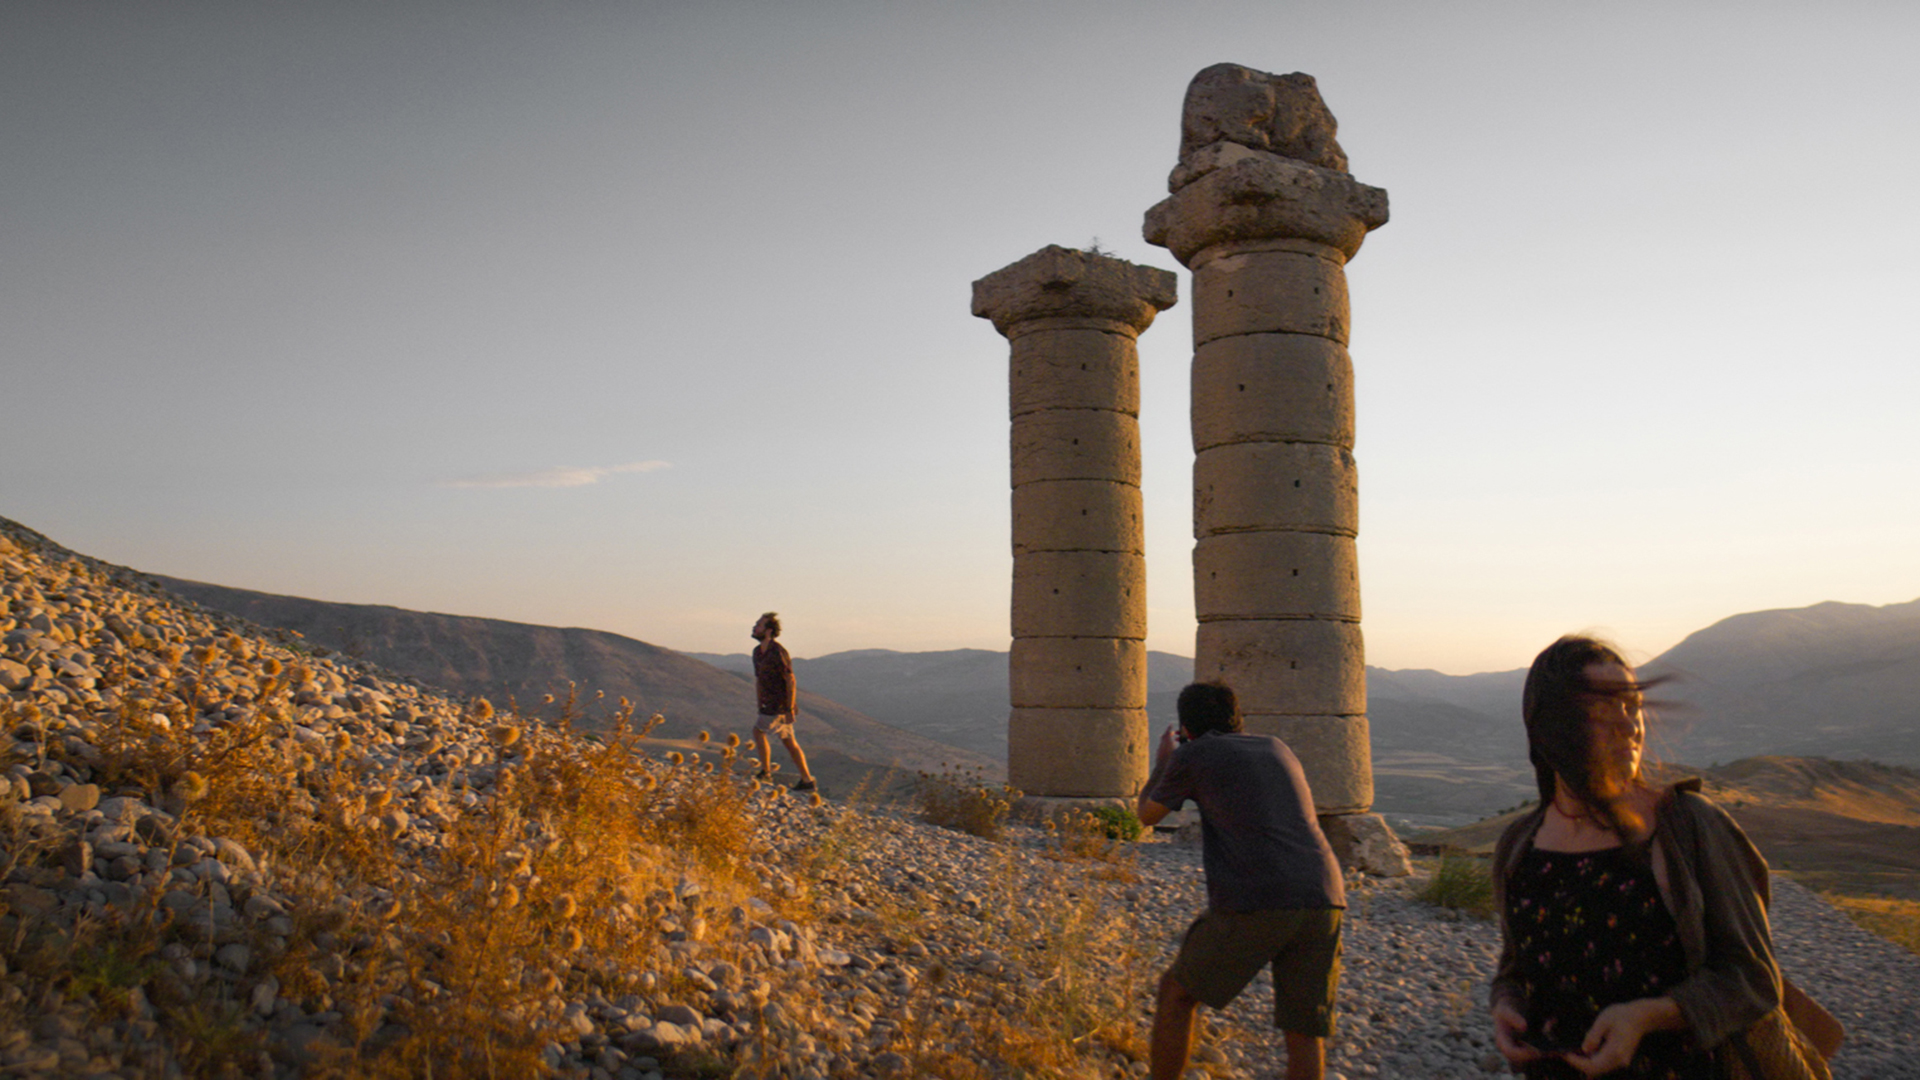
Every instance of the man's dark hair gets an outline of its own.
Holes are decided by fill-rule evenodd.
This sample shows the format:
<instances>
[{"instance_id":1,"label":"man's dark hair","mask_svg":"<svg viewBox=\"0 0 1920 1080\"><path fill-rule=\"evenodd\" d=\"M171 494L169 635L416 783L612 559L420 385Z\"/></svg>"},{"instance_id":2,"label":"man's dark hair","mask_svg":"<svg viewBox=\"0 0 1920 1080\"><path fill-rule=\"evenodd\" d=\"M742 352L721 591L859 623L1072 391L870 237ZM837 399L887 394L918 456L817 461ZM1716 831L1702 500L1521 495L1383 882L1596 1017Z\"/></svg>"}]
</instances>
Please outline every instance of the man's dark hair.
<instances>
[{"instance_id":1,"label":"man's dark hair","mask_svg":"<svg viewBox=\"0 0 1920 1080\"><path fill-rule=\"evenodd\" d=\"M1191 738L1214 732L1236 733L1242 731L1242 718L1235 694L1228 686L1218 682L1196 682L1185 687L1177 698L1177 712L1180 724Z\"/></svg>"},{"instance_id":2,"label":"man's dark hair","mask_svg":"<svg viewBox=\"0 0 1920 1080\"><path fill-rule=\"evenodd\" d=\"M761 619L766 625L770 637L777 638L781 632L780 620L776 612L764 612Z\"/></svg>"}]
</instances>

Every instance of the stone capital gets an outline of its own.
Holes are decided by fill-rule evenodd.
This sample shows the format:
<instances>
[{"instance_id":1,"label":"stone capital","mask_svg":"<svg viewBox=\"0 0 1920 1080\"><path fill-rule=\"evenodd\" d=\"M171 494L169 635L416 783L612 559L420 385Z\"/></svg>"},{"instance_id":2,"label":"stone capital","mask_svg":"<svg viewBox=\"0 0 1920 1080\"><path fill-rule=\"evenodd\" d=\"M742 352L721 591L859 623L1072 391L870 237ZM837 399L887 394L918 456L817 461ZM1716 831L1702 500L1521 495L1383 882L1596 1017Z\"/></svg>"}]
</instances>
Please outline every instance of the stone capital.
<instances>
[{"instance_id":1,"label":"stone capital","mask_svg":"<svg viewBox=\"0 0 1920 1080\"><path fill-rule=\"evenodd\" d=\"M991 320L998 331L1011 338L1020 324L1040 320L1088 320L1089 328L1138 333L1150 326L1157 313L1176 304L1176 274L1089 252L1052 245L973 282L972 314Z\"/></svg>"},{"instance_id":2,"label":"stone capital","mask_svg":"<svg viewBox=\"0 0 1920 1080\"><path fill-rule=\"evenodd\" d=\"M1322 244L1351 259L1368 232L1389 220L1386 190L1359 183L1349 174L1229 142L1219 142L1185 157L1173 177L1178 186L1171 196L1147 211L1143 232L1148 243L1168 248L1183 265L1191 266L1198 254L1221 243L1290 239Z\"/></svg>"}]
</instances>

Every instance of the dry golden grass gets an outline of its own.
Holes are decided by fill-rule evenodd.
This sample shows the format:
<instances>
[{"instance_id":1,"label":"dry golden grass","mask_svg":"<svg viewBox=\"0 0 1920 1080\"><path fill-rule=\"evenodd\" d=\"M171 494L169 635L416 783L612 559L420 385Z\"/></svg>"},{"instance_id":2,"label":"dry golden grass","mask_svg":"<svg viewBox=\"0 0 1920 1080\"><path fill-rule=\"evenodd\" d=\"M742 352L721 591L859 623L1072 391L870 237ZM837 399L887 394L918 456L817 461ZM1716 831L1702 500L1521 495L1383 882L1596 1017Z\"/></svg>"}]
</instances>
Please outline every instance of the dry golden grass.
<instances>
[{"instance_id":1,"label":"dry golden grass","mask_svg":"<svg viewBox=\"0 0 1920 1080\"><path fill-rule=\"evenodd\" d=\"M1916 954L1920 954L1920 902L1884 896L1824 893L1823 898L1845 913L1859 926Z\"/></svg>"}]
</instances>

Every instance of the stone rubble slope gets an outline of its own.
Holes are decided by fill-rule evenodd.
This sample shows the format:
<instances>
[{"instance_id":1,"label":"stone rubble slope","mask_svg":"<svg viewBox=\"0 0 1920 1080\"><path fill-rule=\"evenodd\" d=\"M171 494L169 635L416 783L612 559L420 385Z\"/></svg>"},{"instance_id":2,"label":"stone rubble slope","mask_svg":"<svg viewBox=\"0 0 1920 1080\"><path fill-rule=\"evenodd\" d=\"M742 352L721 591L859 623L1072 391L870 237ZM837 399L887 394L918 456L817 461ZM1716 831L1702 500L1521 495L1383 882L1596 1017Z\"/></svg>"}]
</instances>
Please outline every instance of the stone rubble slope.
<instances>
[{"instance_id":1,"label":"stone rubble slope","mask_svg":"<svg viewBox=\"0 0 1920 1080\"><path fill-rule=\"evenodd\" d=\"M311 674L290 697L289 753L321 756L349 743L392 795L366 800L353 824L422 867L446 852L466 812L486 807L511 749L468 708L340 657L300 655L262 631L173 599L126 571L70 554L0 519L0 707L10 709L12 746L0 796L0 838L8 845L0 942L157 918L165 928L155 970L115 1000L15 965L0 976L0 1076L218 1076L183 1026L182 1002L232 1002L251 1056L227 1072L282 1077L319 1074L356 1061L375 1076L383 1048L403 1041L423 995L459 991L421 974L369 1020L343 1001L350 981L386 950L416 948L396 896L358 882L337 882L338 903L386 918L386 931L328 922L294 857L193 831L193 780L158 790L100 789L118 697L140 691L180 709L178 668L200 650L204 681L222 687L218 708L193 718L198 739L241 725L270 660ZM1205 894L1197 847L1154 841L1106 858L1070 858L1055 834L1016 826L997 844L880 808L810 803L763 788L748 798L757 831L745 891L685 865L645 894L581 899L648 959L634 970L606 971L619 957L591 944L519 1019L541 1048L538 1063L557 1075L628 1080L700 1075L847 1077L1010 1075L1140 1076L1152 983ZM1353 879L1339 1025L1329 1056L1333 1075L1352 1077L1470 1077L1499 1072L1481 1005L1499 942L1495 928L1412 900L1409 883ZM1840 1079L1920 1077L1912 1052L1920 1001L1920 959L1863 932L1811 894L1778 878L1774 928L1786 969L1849 1024L1852 1038L1833 1070ZM1194 1075L1271 1075L1282 1061L1265 976L1227 1011L1206 1014ZM693 764L641 762L663 788ZM328 806L286 807L285 814L330 812Z\"/></svg>"},{"instance_id":2,"label":"stone rubble slope","mask_svg":"<svg viewBox=\"0 0 1920 1080\"><path fill-rule=\"evenodd\" d=\"M395 852L396 865L425 867L446 853L461 820L497 797L519 730L346 658L308 653L296 642L171 597L134 573L64 551L31 531L0 521L0 675L12 744L0 785L7 869L0 929L10 941L51 941L66 951L156 930L156 967L116 983L12 962L0 987L0 1070L10 1075L170 1076L213 1072L184 1021L206 1002L235 1007L230 1037L258 1048L244 1071L289 1077L375 1057L409 1035L408 1014L424 997L461 991L416 972L369 1021L332 997L386 955L416 947L400 895L364 881L339 881L331 900L271 847L193 831L193 806L223 781L189 770L146 789L102 787L136 700L134 726L179 737L215 757L233 731L262 730L303 776L331 759L370 779L363 799L322 803L298 789L257 823L264 837L304 816L329 815ZM1092 898L1107 886L1064 864L993 844L929 861L901 821L801 800L742 779L758 818L750 896L715 887L689 865L667 887L594 909L626 939L650 939L654 965L597 981L631 988L618 995L591 990L608 964L572 934L576 956L538 1002L509 1018L548 1039L539 1061L558 1075L640 1077L738 1067L748 1076L906 1075L930 1061L991 1061L1008 1027L968 1022L981 1007L1019 1016L1021 981L1058 978L1060 965L1030 969L1019 960L1033 921L1002 917L1035 891ZM973 875L984 883L927 917L919 908L933 882ZM636 761L646 788L693 782L698 770L674 761ZM1132 1058L1068 1050L1073 1073L1128 1075ZM335 901L343 911L372 913L377 928L353 932L314 908ZM821 868L821 853L838 851L844 866ZM273 697L280 674L292 682L285 702Z\"/></svg>"}]
</instances>

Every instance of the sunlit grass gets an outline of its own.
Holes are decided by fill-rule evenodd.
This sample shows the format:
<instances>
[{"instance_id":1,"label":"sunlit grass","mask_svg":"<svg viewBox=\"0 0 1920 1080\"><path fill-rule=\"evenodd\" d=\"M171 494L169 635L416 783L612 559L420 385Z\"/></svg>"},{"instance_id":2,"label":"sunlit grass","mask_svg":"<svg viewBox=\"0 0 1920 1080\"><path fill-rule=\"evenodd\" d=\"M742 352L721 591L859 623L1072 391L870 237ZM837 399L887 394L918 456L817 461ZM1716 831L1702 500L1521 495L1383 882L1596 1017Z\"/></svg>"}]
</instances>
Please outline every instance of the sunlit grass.
<instances>
[{"instance_id":1,"label":"sunlit grass","mask_svg":"<svg viewBox=\"0 0 1920 1080\"><path fill-rule=\"evenodd\" d=\"M1823 898L1845 913L1859 926L1916 954L1920 954L1920 902L1883 896L1824 893Z\"/></svg>"},{"instance_id":2,"label":"sunlit grass","mask_svg":"<svg viewBox=\"0 0 1920 1080\"><path fill-rule=\"evenodd\" d=\"M1485 919L1493 918L1493 883L1488 860L1464 855L1446 854L1431 863L1431 877L1415 895L1425 902Z\"/></svg>"}]
</instances>

